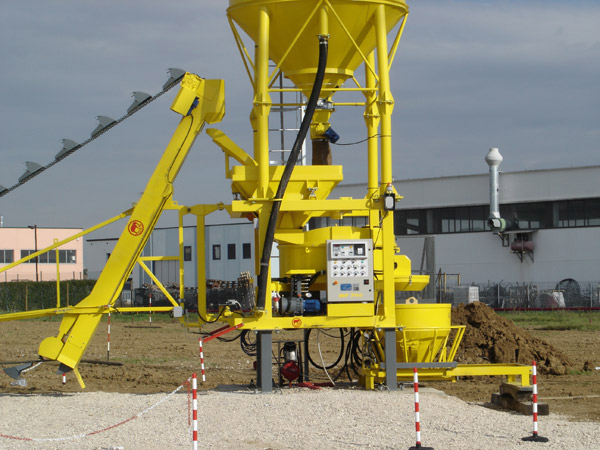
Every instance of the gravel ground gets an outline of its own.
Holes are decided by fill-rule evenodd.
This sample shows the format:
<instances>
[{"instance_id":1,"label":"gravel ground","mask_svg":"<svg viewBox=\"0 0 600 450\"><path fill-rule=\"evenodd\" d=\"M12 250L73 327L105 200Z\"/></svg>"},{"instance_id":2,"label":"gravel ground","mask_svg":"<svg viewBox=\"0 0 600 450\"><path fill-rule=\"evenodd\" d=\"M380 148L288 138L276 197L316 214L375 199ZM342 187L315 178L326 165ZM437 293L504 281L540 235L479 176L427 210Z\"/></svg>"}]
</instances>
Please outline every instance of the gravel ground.
<instances>
[{"instance_id":1,"label":"gravel ground","mask_svg":"<svg viewBox=\"0 0 600 450\"><path fill-rule=\"evenodd\" d=\"M408 448L415 445L414 400L412 390L391 392L332 389L314 390L288 389L270 394L256 394L247 390L223 389L199 392L199 448L220 449L295 449ZM188 424L188 396L185 388L171 395L161 394L144 395L95 392L54 395L28 395L0 394L0 449L169 449L192 448L191 428ZM429 388L421 388L420 393L421 424L423 445L441 449L540 449L600 448L600 422L570 422L554 414L539 418L540 435L549 438L549 444L522 442L521 438L532 434L532 417L492 409L480 404L471 404Z\"/></svg>"}]
</instances>

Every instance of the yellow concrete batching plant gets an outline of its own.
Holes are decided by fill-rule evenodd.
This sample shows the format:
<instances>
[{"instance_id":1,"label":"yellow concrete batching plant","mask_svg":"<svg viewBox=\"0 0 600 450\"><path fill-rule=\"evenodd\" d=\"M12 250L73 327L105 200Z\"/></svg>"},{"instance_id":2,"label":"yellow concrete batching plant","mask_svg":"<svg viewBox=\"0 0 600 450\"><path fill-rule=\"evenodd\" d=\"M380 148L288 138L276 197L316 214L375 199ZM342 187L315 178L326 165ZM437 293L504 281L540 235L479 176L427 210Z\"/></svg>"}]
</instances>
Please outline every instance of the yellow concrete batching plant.
<instances>
[{"instance_id":1,"label":"yellow concrete batching plant","mask_svg":"<svg viewBox=\"0 0 600 450\"><path fill-rule=\"evenodd\" d=\"M367 350L359 374L360 383L368 389L380 382L395 390L398 380L412 380L413 368L418 366L421 378L453 380L462 375L508 375L509 381L529 384L530 367L514 365L459 365L453 361L465 328L451 325L449 304L396 303L396 291L420 291L429 283L429 276L412 274L411 262L397 247L394 232L394 210L401 197L393 185L392 115L394 108L390 72L408 15L408 7L403 0L230 0L227 15L253 93L247 150L214 127L206 131L225 155L225 177L231 181L232 204L182 206L173 201L173 182L194 139L206 123L218 123L224 115L224 88L221 80L205 80L193 74L186 74L171 108L183 118L137 205L125 214L130 218L92 293L77 306L40 311L36 315L65 314L57 336L44 339L38 352L43 358L60 361L66 370L74 370L82 384L77 366L103 314L110 312L136 262L147 268L141 253L163 209L178 210L181 228L185 214L197 216L198 248L203 248L205 216L223 208L234 218L247 218L255 222L255 279L245 278L239 285L239 298L222 304L215 310L208 307L206 295L206 264L201 255L198 267L198 322L188 325L201 327L204 322L220 321L257 334L257 383L262 392L271 392L273 331L301 329L357 328ZM343 180L343 167L331 164L330 144L339 138L331 126L336 111L348 106L359 107L364 119L364 154L367 189L362 198L331 198L334 187ZM305 107L303 120L285 165L274 165L269 158L273 108ZM312 226L311 218L328 218L332 220L361 216L366 226ZM300 149L308 137L313 145L313 164L297 165ZM162 308L182 317L183 267L181 263L181 298L170 298L173 306ZM271 251L276 244L279 251L279 273L271 272ZM1 320L36 316L31 313L0 316ZM302 94L306 102L283 101L292 94ZM275 84L280 74L292 83L291 88ZM335 102L340 93L355 100ZM180 231L180 258L183 262L183 235ZM119 307L120 311L137 311L141 309ZM157 286L163 285L149 272Z\"/></svg>"}]
</instances>

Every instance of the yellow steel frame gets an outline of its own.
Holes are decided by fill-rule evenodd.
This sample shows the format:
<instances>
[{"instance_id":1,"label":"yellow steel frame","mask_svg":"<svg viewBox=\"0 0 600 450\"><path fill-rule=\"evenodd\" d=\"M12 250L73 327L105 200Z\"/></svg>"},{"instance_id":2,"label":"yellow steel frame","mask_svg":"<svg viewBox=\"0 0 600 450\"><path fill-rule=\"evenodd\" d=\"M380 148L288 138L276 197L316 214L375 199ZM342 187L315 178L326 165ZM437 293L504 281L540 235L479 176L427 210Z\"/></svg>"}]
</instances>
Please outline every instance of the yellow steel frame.
<instances>
[{"instance_id":1,"label":"yellow steel frame","mask_svg":"<svg viewBox=\"0 0 600 450\"><path fill-rule=\"evenodd\" d=\"M274 241L300 245L313 245L305 243L302 228L311 217L327 217L340 218L345 215L369 217L370 227L366 235L361 231L362 238L372 236L378 261L374 262L381 275L375 289L382 294L383 300L379 306L358 304L328 305L328 314L319 316L287 317L273 317L269 288L264 311L257 311L250 317L241 317L226 309L219 316L231 325L244 324L243 329L270 330L302 328L352 327L367 328L378 327L395 328L395 289L419 290L427 284L428 277L411 275L410 262L402 263L402 270L395 270L399 250L396 245L393 229L393 214L383 209L382 195L392 181L391 118L394 103L390 88L389 72L406 20L404 16L392 46L388 49L387 34L386 5L373 2L369 6L374 11L370 21L376 35L376 49L370 54L365 53L347 25L335 1L317 0L308 4L306 17L293 17L296 32L286 43L273 70L269 72L271 15L271 8L260 6L264 2L255 2L256 14L254 25L256 29L254 59L244 44L233 11L228 11L228 19L238 48L254 91L253 107L251 119L254 130L254 156L252 157L218 130L207 130L215 142L224 150L226 159L226 176L232 179L232 190L241 194L242 199L233 201L230 210L234 217L258 217L256 254L261 254L266 228L267 219L274 201L282 202ZM287 60L293 57L292 50L305 32L328 36L330 30L329 21L335 21L342 34L335 39L347 39L366 67L366 78L364 87L351 75L357 87L324 87L325 97L341 91L362 93L365 98L365 120L369 137L369 191L364 199L326 199L337 180L331 176L338 170L336 166L308 166L310 176L303 181L304 167L296 167L283 200L273 198L279 179L276 170L269 166L269 115L272 104L270 94L274 92L294 92L299 88L273 88L274 81ZM205 301L199 293L199 309L207 320L214 320L216 316L206 313ZM358 234L358 230L349 230L344 234L340 228L339 239ZM241 166L230 166L230 159L237 161ZM275 288L280 288L279 284L270 282L271 277L269 273L269 283ZM330 113L324 112L321 116L325 121ZM289 18L277 17L277 20L293 20Z\"/></svg>"},{"instance_id":2,"label":"yellow steel frame","mask_svg":"<svg viewBox=\"0 0 600 450\"><path fill-rule=\"evenodd\" d=\"M404 351L398 358L403 361L410 361L410 356L408 352L408 348L411 342L409 335L415 332L433 332L434 336L428 345L433 349L437 338L437 331L445 337L440 346L440 352L436 354L432 351L427 351L425 360L412 362L417 366L422 365L418 369L420 379L429 380L436 380L455 381L463 376L506 376L509 383L518 384L525 386L530 386L531 367L519 364L457 364L455 367L423 367L422 362L432 366L436 363L446 363L453 362L465 331L465 326L451 326L452 334L448 333L446 328L438 329L434 327L426 328L419 328L405 327L400 330L401 338L397 341L402 344ZM376 383L384 383L386 379L386 371L383 367L385 361L383 344L379 335L375 333L369 338L369 344L373 350L375 360L367 366L359 368L359 383L367 389L374 389ZM402 381L413 381L413 368L397 368L397 380ZM448 350L448 343L451 338L452 342ZM409 366L411 362L402 364Z\"/></svg>"},{"instance_id":3,"label":"yellow steel frame","mask_svg":"<svg viewBox=\"0 0 600 450\"><path fill-rule=\"evenodd\" d=\"M418 368L419 380L430 380L457 381L460 377L469 376L506 376L509 383L525 386L530 386L530 375L532 372L531 366L516 364L457 364L457 367L447 368ZM359 368L359 383L367 389L374 389L376 383L384 383L386 379L386 371L375 366L374 368ZM412 368L401 369L397 369L397 379L400 381L412 381L414 373Z\"/></svg>"}]
</instances>

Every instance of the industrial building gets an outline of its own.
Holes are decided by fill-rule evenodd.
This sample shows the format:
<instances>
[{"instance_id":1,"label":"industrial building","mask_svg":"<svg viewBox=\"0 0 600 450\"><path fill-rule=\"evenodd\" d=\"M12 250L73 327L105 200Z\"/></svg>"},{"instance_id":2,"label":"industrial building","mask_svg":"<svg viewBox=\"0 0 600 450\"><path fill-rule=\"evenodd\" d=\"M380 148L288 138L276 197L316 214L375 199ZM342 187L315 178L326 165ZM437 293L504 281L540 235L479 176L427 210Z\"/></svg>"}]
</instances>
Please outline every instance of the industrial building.
<instances>
[{"instance_id":1,"label":"industrial building","mask_svg":"<svg viewBox=\"0 0 600 450\"><path fill-rule=\"evenodd\" d=\"M208 280L234 280L243 272L254 274L254 225L250 222L205 225L205 236L206 244L203 250L206 263L206 276ZM160 256L179 256L179 235L177 227L155 228L144 249L141 257ZM113 237L102 239L86 239L86 266L90 278L97 278L102 270L118 239ZM186 287L198 287L197 267L198 263L197 230L196 226L185 226L183 230L184 234L184 277ZM151 261L151 270L164 285L179 285L179 262L174 260ZM138 265L131 274L131 288L138 288L152 281L146 272Z\"/></svg>"},{"instance_id":2,"label":"industrial building","mask_svg":"<svg viewBox=\"0 0 600 450\"><path fill-rule=\"evenodd\" d=\"M54 250L51 250L31 259L24 264L18 265L3 272L0 281L55 281L57 277L57 270L61 280L84 278L83 251L83 238L78 238ZM34 226L18 228L0 227L0 268L6 266L52 245L56 242L68 238L81 232L82 228L45 228Z\"/></svg>"},{"instance_id":3,"label":"industrial building","mask_svg":"<svg viewBox=\"0 0 600 450\"><path fill-rule=\"evenodd\" d=\"M453 284L478 285L482 298L493 304L494 295L504 298L504 307L515 303L519 297L529 297L529 306L544 306L534 304L540 292L565 291L572 299L573 306L598 306L600 275L600 166L589 166L508 172L500 173L499 190L500 215L513 223L513 228L500 233L493 233L488 222L490 207L489 177L486 173L435 178L395 180L394 185L403 198L397 204L395 214L395 232L401 253L409 256L413 262L413 269L431 275L438 292ZM334 193L339 196L357 196L366 194L366 184L346 184L337 187Z\"/></svg>"}]
</instances>

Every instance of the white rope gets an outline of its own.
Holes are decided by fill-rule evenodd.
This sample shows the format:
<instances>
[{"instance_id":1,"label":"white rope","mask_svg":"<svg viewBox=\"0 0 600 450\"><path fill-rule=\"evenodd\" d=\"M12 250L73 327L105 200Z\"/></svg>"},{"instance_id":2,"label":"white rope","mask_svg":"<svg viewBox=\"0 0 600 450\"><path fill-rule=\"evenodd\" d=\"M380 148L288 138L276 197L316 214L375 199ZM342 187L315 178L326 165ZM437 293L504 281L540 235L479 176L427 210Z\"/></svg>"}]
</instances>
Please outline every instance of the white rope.
<instances>
[{"instance_id":1,"label":"white rope","mask_svg":"<svg viewBox=\"0 0 600 450\"><path fill-rule=\"evenodd\" d=\"M41 361L39 362L35 365L31 367L21 371L21 373L23 373L27 372L36 368L44 362L45 361Z\"/></svg>"},{"instance_id":2,"label":"white rope","mask_svg":"<svg viewBox=\"0 0 600 450\"><path fill-rule=\"evenodd\" d=\"M186 385L184 383L171 392L154 404L128 419L122 421L113 425L100 430L65 437L55 438L28 438L16 437L4 435L0 435L2 437L21 440L37 442L57 442L81 439L107 431L131 421L142 416L161 404L178 392ZM188 383L191 378L188 378Z\"/></svg>"},{"instance_id":3,"label":"white rope","mask_svg":"<svg viewBox=\"0 0 600 450\"><path fill-rule=\"evenodd\" d=\"M334 386L335 386L335 382L333 380L330 376L326 368L326 367L322 353L319 339L320 337L321 331L319 328L317 336L317 343L319 354L321 361L323 369L328 378L332 384Z\"/></svg>"}]
</instances>

